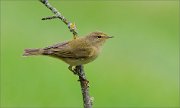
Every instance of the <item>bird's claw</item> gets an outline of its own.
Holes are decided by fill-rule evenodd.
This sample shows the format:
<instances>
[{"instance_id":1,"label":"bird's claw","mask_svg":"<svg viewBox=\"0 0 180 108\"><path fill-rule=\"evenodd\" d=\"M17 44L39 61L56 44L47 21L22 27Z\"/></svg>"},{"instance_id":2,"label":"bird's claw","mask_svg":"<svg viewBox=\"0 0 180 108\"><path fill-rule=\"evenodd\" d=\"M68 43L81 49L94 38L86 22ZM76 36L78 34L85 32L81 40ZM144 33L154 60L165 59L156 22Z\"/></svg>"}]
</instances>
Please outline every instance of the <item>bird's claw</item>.
<instances>
[{"instance_id":1,"label":"bird's claw","mask_svg":"<svg viewBox=\"0 0 180 108\"><path fill-rule=\"evenodd\" d=\"M70 65L68 68L71 72L73 72L74 75L77 75L77 72L75 68L72 68L74 67Z\"/></svg>"},{"instance_id":2,"label":"bird's claw","mask_svg":"<svg viewBox=\"0 0 180 108\"><path fill-rule=\"evenodd\" d=\"M79 80L77 81L83 82L83 84L87 87L89 87L88 83L89 85L89 81L85 78L78 74L78 72L77 68L70 65L68 68L71 72L73 72L74 75L78 75L79 76Z\"/></svg>"}]
</instances>

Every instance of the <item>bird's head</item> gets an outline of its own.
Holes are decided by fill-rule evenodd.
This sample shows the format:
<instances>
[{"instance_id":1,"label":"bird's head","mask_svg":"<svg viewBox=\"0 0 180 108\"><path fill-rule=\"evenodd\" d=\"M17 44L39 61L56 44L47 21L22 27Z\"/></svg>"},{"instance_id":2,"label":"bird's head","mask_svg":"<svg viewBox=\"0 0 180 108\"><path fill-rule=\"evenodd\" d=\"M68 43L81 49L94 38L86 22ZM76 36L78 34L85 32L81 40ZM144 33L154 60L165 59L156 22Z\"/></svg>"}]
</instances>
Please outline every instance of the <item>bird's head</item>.
<instances>
[{"instance_id":1,"label":"bird's head","mask_svg":"<svg viewBox=\"0 0 180 108\"><path fill-rule=\"evenodd\" d=\"M108 35L102 32L93 32L89 34L88 35L86 38L86 39L88 42L89 43L95 46L101 46L107 39L112 38L112 36L108 36Z\"/></svg>"}]
</instances>

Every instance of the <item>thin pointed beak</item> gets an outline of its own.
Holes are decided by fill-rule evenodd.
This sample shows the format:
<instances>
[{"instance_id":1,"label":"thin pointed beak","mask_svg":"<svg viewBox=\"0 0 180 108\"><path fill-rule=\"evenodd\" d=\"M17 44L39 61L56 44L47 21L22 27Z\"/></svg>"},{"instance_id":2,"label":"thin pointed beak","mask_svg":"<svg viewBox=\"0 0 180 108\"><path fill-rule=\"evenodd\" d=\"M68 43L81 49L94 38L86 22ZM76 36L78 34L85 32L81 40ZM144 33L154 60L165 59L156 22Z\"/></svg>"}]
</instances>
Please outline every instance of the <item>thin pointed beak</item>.
<instances>
[{"instance_id":1,"label":"thin pointed beak","mask_svg":"<svg viewBox=\"0 0 180 108\"><path fill-rule=\"evenodd\" d=\"M113 38L113 36L108 36L105 38Z\"/></svg>"}]
</instances>

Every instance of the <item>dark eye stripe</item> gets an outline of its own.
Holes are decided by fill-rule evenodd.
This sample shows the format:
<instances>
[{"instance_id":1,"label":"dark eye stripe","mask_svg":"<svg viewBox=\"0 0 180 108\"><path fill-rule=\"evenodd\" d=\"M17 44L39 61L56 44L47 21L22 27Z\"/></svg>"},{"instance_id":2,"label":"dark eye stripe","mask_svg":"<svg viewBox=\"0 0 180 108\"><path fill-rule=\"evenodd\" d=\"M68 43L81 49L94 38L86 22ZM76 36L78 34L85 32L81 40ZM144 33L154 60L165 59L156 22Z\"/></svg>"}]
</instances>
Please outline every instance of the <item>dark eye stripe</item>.
<instances>
[{"instance_id":1,"label":"dark eye stripe","mask_svg":"<svg viewBox=\"0 0 180 108\"><path fill-rule=\"evenodd\" d=\"M99 38L101 38L101 36L96 36Z\"/></svg>"}]
</instances>

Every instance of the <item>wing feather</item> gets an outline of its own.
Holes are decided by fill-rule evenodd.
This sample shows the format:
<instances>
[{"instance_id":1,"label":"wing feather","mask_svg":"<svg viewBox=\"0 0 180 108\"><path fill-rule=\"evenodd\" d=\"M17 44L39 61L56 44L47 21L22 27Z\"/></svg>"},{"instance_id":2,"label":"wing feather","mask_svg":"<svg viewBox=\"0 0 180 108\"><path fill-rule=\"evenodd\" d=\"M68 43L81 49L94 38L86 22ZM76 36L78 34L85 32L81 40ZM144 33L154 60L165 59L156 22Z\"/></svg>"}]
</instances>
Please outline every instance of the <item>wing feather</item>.
<instances>
[{"instance_id":1,"label":"wing feather","mask_svg":"<svg viewBox=\"0 0 180 108\"><path fill-rule=\"evenodd\" d=\"M73 47L73 48L68 45L68 42L64 42L62 43L61 43L51 46L44 48L44 53L42 54L47 55L48 55L60 58L69 58L76 59L87 58L91 56L94 51L91 47L85 47L85 48L80 46L78 47Z\"/></svg>"}]
</instances>

